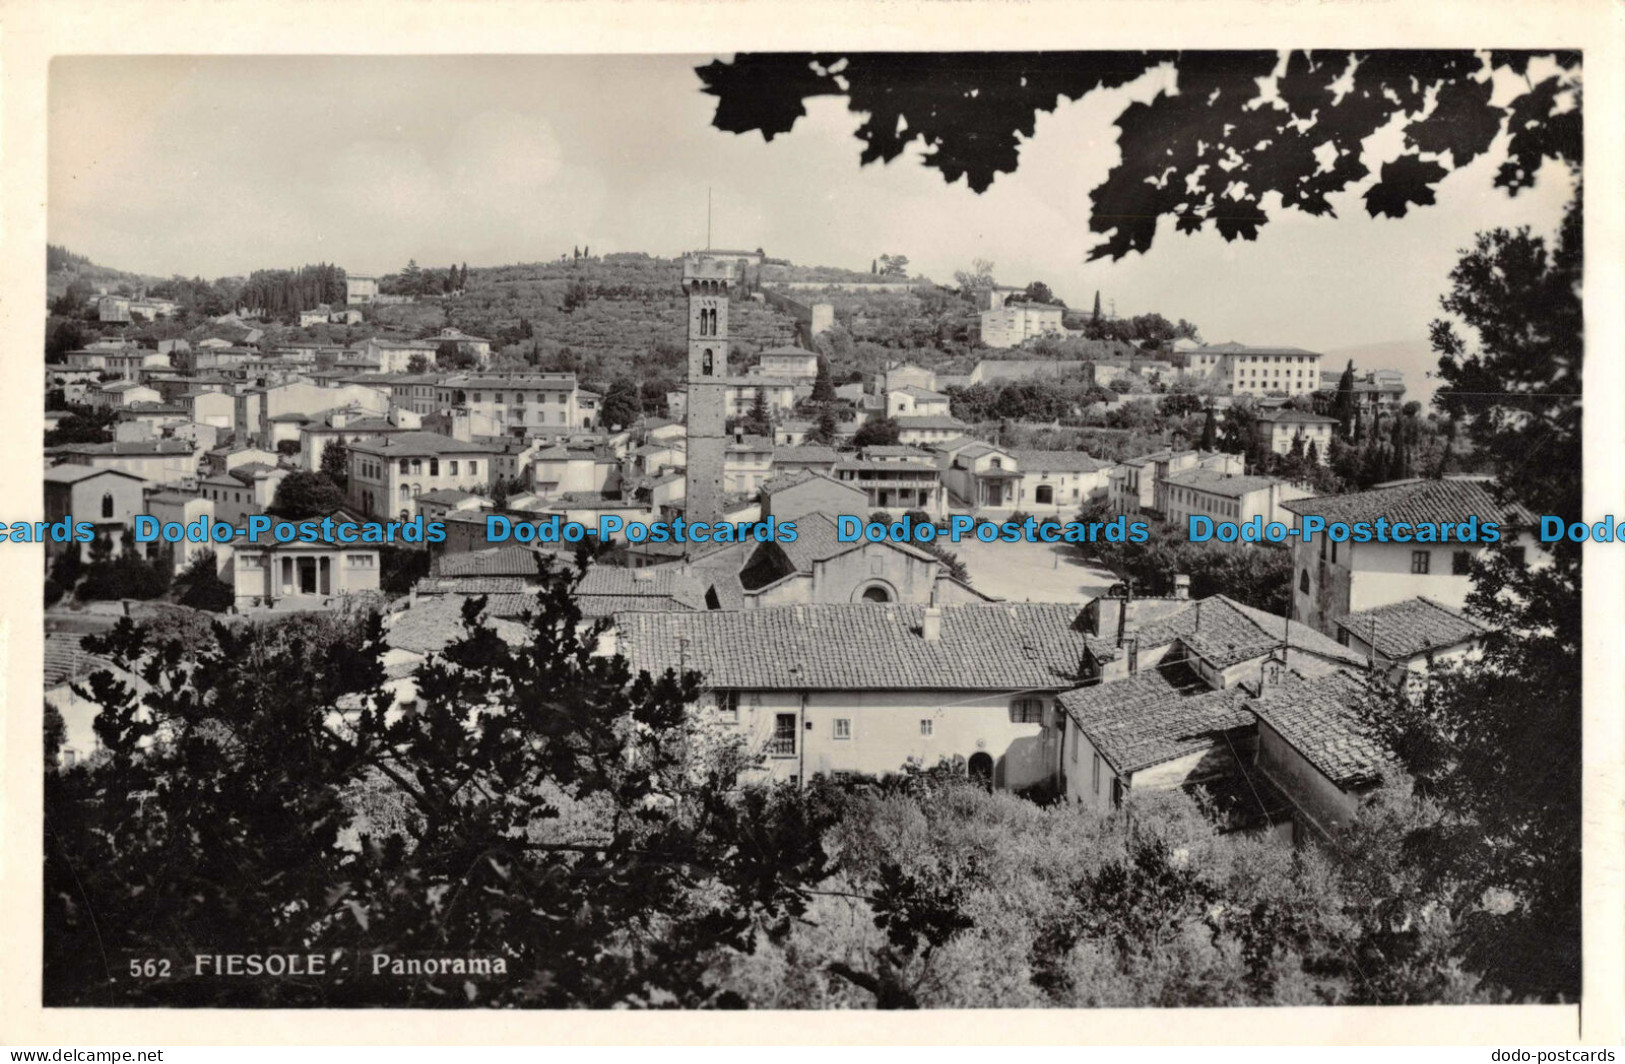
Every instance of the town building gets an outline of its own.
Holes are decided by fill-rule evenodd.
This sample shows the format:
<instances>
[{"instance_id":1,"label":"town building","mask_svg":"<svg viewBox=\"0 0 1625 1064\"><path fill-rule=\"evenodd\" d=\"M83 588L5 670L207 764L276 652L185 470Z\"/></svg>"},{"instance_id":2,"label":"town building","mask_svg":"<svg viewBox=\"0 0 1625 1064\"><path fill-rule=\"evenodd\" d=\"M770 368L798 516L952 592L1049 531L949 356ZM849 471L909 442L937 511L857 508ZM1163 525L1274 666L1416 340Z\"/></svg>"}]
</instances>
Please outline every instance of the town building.
<instances>
[{"instance_id":1,"label":"town building","mask_svg":"<svg viewBox=\"0 0 1625 1064\"><path fill-rule=\"evenodd\" d=\"M71 516L75 522L89 522L93 527L97 536L109 542L116 552L121 549L123 532L131 526L135 516L145 512L143 492L149 483L141 477L123 470L93 467L88 465L57 465L44 470L44 519L53 524ZM53 557L68 549L70 545L47 540L44 547L48 557Z\"/></svg>"},{"instance_id":2,"label":"town building","mask_svg":"<svg viewBox=\"0 0 1625 1064\"><path fill-rule=\"evenodd\" d=\"M775 449L772 438L736 432L726 445L724 460L724 489L729 494L754 494L772 477L774 469L773 457Z\"/></svg>"},{"instance_id":3,"label":"town building","mask_svg":"<svg viewBox=\"0 0 1625 1064\"><path fill-rule=\"evenodd\" d=\"M357 305L373 302L379 294L378 283L378 277L370 275L346 273L346 304Z\"/></svg>"},{"instance_id":4,"label":"town building","mask_svg":"<svg viewBox=\"0 0 1625 1064\"><path fill-rule=\"evenodd\" d=\"M299 608L325 608L343 596L379 591L380 568L378 547L372 545L331 543L320 541L281 544L274 542L238 543L223 575L233 585L237 609L266 607Z\"/></svg>"},{"instance_id":5,"label":"town building","mask_svg":"<svg viewBox=\"0 0 1625 1064\"><path fill-rule=\"evenodd\" d=\"M1364 492L1283 502L1289 513L1323 518L1326 522L1405 523L1429 526L1428 539L1408 542L1336 542L1323 534L1313 538L1297 537L1292 544L1294 575L1292 618L1334 636L1343 617L1422 595L1452 609L1463 609L1471 589L1471 562L1489 548L1480 542L1461 542L1462 535L1487 522L1498 523L1502 539L1511 542L1530 564L1544 564L1547 557L1537 541L1533 515L1522 506L1499 503L1480 480L1447 478L1442 480L1414 479L1376 487ZM1452 526L1449 542L1438 539L1437 525Z\"/></svg>"},{"instance_id":6,"label":"town building","mask_svg":"<svg viewBox=\"0 0 1625 1064\"><path fill-rule=\"evenodd\" d=\"M244 526L248 518L265 513L274 501L276 490L291 470L258 462L249 462L233 466L227 471L206 476L199 482L199 496L211 502L214 508L214 515L219 521L240 527Z\"/></svg>"},{"instance_id":7,"label":"town building","mask_svg":"<svg viewBox=\"0 0 1625 1064\"><path fill-rule=\"evenodd\" d=\"M198 457L193 445L177 440L150 440L145 441L69 444L46 448L47 460L54 463L124 471L157 485L177 485L195 483L198 470Z\"/></svg>"},{"instance_id":8,"label":"town building","mask_svg":"<svg viewBox=\"0 0 1625 1064\"><path fill-rule=\"evenodd\" d=\"M753 368L750 375L783 378L811 383L816 379L818 358L816 353L792 346L769 348L760 353L757 366Z\"/></svg>"},{"instance_id":9,"label":"town building","mask_svg":"<svg viewBox=\"0 0 1625 1064\"><path fill-rule=\"evenodd\" d=\"M1329 416L1284 407L1273 411L1262 412L1255 418L1254 425L1264 447L1277 454L1286 455L1297 445L1305 456L1310 454L1312 444L1314 457L1322 464L1327 462L1337 419Z\"/></svg>"},{"instance_id":10,"label":"town building","mask_svg":"<svg viewBox=\"0 0 1625 1064\"><path fill-rule=\"evenodd\" d=\"M1233 475L1197 467L1170 474L1163 479L1164 517L1181 529L1187 528L1191 516L1205 516L1216 522L1242 523L1257 517L1267 524L1271 522L1295 523L1295 515L1281 508L1284 502L1311 497L1313 492L1273 477L1253 475Z\"/></svg>"},{"instance_id":11,"label":"town building","mask_svg":"<svg viewBox=\"0 0 1625 1064\"><path fill-rule=\"evenodd\" d=\"M1244 395L1258 397L1311 395L1321 387L1321 354L1296 347L1250 346L1234 342L1201 346L1184 354L1188 379L1210 386L1219 394L1235 396Z\"/></svg>"},{"instance_id":12,"label":"town building","mask_svg":"<svg viewBox=\"0 0 1625 1064\"><path fill-rule=\"evenodd\" d=\"M773 517L780 521L790 521L809 513L840 515L867 516L868 494L823 472L805 468L790 472L782 472L760 486L762 517Z\"/></svg>"},{"instance_id":13,"label":"town building","mask_svg":"<svg viewBox=\"0 0 1625 1064\"><path fill-rule=\"evenodd\" d=\"M844 455L836 462L833 473L836 479L866 493L870 509L923 510L935 517L943 515L945 502L938 463L932 456L915 448L902 446L873 446L860 449L856 455Z\"/></svg>"},{"instance_id":14,"label":"town building","mask_svg":"<svg viewBox=\"0 0 1625 1064\"><path fill-rule=\"evenodd\" d=\"M889 417L908 416L948 416L950 412L949 398L944 394L912 386L905 386L886 392L886 412Z\"/></svg>"},{"instance_id":15,"label":"town building","mask_svg":"<svg viewBox=\"0 0 1625 1064\"><path fill-rule=\"evenodd\" d=\"M595 427L597 411L596 397L583 402L590 394L579 388L576 376L572 372L504 375L463 374L444 377L435 388L436 404L439 410L488 418L495 434L547 429L590 429Z\"/></svg>"},{"instance_id":16,"label":"town building","mask_svg":"<svg viewBox=\"0 0 1625 1064\"><path fill-rule=\"evenodd\" d=\"M1424 677L1434 666L1456 664L1479 655L1489 627L1456 609L1422 596L1352 613L1337 622L1339 641L1370 661L1373 668L1385 672L1392 680L1412 683Z\"/></svg>"},{"instance_id":17,"label":"town building","mask_svg":"<svg viewBox=\"0 0 1625 1064\"><path fill-rule=\"evenodd\" d=\"M896 773L910 762L930 767L946 761L999 788L1018 789L1045 782L1052 776L1059 734L1056 695L1076 684L1084 638L1072 625L1077 608L1059 604L970 604L941 606L862 602L728 610L617 613L614 646L637 671L658 675L670 668L698 670L707 685L700 712L744 738L748 749L763 756L755 777L803 784L815 778Z\"/></svg>"},{"instance_id":18,"label":"town building","mask_svg":"<svg viewBox=\"0 0 1625 1064\"><path fill-rule=\"evenodd\" d=\"M980 315L982 344L995 348L1010 348L1019 346L1029 340L1046 335L1064 335L1065 329L1063 324L1064 308L1048 304L1011 301L992 309L982 311Z\"/></svg>"},{"instance_id":19,"label":"town building","mask_svg":"<svg viewBox=\"0 0 1625 1064\"><path fill-rule=\"evenodd\" d=\"M417 499L426 493L444 488L481 492L489 486L496 455L488 445L465 442L429 432L409 432L368 439L350 445L350 462L347 495L350 505L365 517L410 519L417 515Z\"/></svg>"},{"instance_id":20,"label":"town building","mask_svg":"<svg viewBox=\"0 0 1625 1064\"><path fill-rule=\"evenodd\" d=\"M771 416L783 416L792 412L799 396L810 395L810 384L792 378L743 376L727 378L725 383L727 411L730 417L746 417L751 415L759 399Z\"/></svg>"},{"instance_id":21,"label":"town building","mask_svg":"<svg viewBox=\"0 0 1625 1064\"><path fill-rule=\"evenodd\" d=\"M1166 449L1153 453L1128 459L1113 467L1108 474L1107 499L1111 512L1129 515L1145 512L1160 514L1167 512L1167 479L1171 474L1192 469L1201 469L1229 475L1240 475L1245 468L1242 455L1192 450L1176 451Z\"/></svg>"}]
</instances>

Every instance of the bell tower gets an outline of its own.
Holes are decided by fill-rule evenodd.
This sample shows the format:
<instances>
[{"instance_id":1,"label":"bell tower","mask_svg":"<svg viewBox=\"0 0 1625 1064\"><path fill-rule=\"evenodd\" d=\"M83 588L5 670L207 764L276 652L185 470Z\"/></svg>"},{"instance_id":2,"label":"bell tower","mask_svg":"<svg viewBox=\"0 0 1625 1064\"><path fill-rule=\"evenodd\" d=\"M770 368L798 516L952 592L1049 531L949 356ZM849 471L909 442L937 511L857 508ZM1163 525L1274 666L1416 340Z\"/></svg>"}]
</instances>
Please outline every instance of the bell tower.
<instances>
[{"instance_id":1,"label":"bell tower","mask_svg":"<svg viewBox=\"0 0 1625 1064\"><path fill-rule=\"evenodd\" d=\"M684 254L682 285L688 300L688 350L686 416L687 427L685 488L687 521L713 522L721 518L726 438L726 380L728 376L728 323L729 289L734 279L735 263L700 251Z\"/></svg>"}]
</instances>

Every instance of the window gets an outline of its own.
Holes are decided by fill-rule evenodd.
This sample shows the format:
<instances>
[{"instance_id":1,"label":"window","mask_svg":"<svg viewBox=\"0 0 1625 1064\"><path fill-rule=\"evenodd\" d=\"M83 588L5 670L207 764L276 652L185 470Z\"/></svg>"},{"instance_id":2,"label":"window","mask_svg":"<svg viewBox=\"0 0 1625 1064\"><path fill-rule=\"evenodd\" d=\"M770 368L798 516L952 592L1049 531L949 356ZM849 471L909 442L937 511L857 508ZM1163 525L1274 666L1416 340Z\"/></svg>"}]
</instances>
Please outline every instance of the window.
<instances>
[{"instance_id":1,"label":"window","mask_svg":"<svg viewBox=\"0 0 1625 1064\"><path fill-rule=\"evenodd\" d=\"M713 360L713 353L711 349L705 349L703 353L701 372L702 376L712 376L714 363Z\"/></svg>"},{"instance_id":2,"label":"window","mask_svg":"<svg viewBox=\"0 0 1625 1064\"><path fill-rule=\"evenodd\" d=\"M412 459L411 464L411 472L414 474L421 474L422 470L422 463L421 459Z\"/></svg>"},{"instance_id":3,"label":"window","mask_svg":"<svg viewBox=\"0 0 1625 1064\"><path fill-rule=\"evenodd\" d=\"M403 502L407 501L411 498L409 485L402 483L399 488L399 499Z\"/></svg>"},{"instance_id":4,"label":"window","mask_svg":"<svg viewBox=\"0 0 1625 1064\"><path fill-rule=\"evenodd\" d=\"M1320 546L1320 556L1323 561L1327 558L1328 548L1328 538L1323 535Z\"/></svg>"},{"instance_id":5,"label":"window","mask_svg":"<svg viewBox=\"0 0 1625 1064\"><path fill-rule=\"evenodd\" d=\"M1306 569L1301 572L1299 587L1301 593L1308 594L1310 589L1310 582L1309 575Z\"/></svg>"},{"instance_id":6,"label":"window","mask_svg":"<svg viewBox=\"0 0 1625 1064\"><path fill-rule=\"evenodd\" d=\"M1009 718L1012 723L1031 724L1037 723L1041 725L1043 718L1043 700L1039 698L1017 698L1010 703Z\"/></svg>"},{"instance_id":7,"label":"window","mask_svg":"<svg viewBox=\"0 0 1625 1064\"><path fill-rule=\"evenodd\" d=\"M835 718L833 722L833 738L837 740L848 740L852 738L851 718Z\"/></svg>"},{"instance_id":8,"label":"window","mask_svg":"<svg viewBox=\"0 0 1625 1064\"><path fill-rule=\"evenodd\" d=\"M1414 575L1425 575L1429 573L1430 567L1431 552L1424 550L1411 551L1411 561L1410 572Z\"/></svg>"},{"instance_id":9,"label":"window","mask_svg":"<svg viewBox=\"0 0 1625 1064\"><path fill-rule=\"evenodd\" d=\"M792 713L780 713L775 716L774 732L768 750L770 755L778 757L793 757L796 751L796 715Z\"/></svg>"},{"instance_id":10,"label":"window","mask_svg":"<svg viewBox=\"0 0 1625 1064\"><path fill-rule=\"evenodd\" d=\"M470 460L468 464L468 475L473 476L478 474L478 464L476 461Z\"/></svg>"},{"instance_id":11,"label":"window","mask_svg":"<svg viewBox=\"0 0 1625 1064\"><path fill-rule=\"evenodd\" d=\"M1463 550L1452 552L1452 575L1462 576L1470 573L1472 559L1471 552Z\"/></svg>"},{"instance_id":12,"label":"window","mask_svg":"<svg viewBox=\"0 0 1625 1064\"><path fill-rule=\"evenodd\" d=\"M458 475L458 460L450 460L449 465L449 473L452 477Z\"/></svg>"},{"instance_id":13,"label":"window","mask_svg":"<svg viewBox=\"0 0 1625 1064\"><path fill-rule=\"evenodd\" d=\"M113 496L110 492L104 494L101 501L101 514L103 518L110 518L114 516L114 500Z\"/></svg>"},{"instance_id":14,"label":"window","mask_svg":"<svg viewBox=\"0 0 1625 1064\"><path fill-rule=\"evenodd\" d=\"M737 724L739 720L739 691L717 691L716 696L716 703L718 716L723 722Z\"/></svg>"},{"instance_id":15,"label":"window","mask_svg":"<svg viewBox=\"0 0 1625 1064\"><path fill-rule=\"evenodd\" d=\"M1331 546L1331 561L1335 564L1338 559L1338 544L1334 541Z\"/></svg>"},{"instance_id":16,"label":"window","mask_svg":"<svg viewBox=\"0 0 1625 1064\"><path fill-rule=\"evenodd\" d=\"M1092 781L1092 792L1097 795L1100 793L1101 775L1101 759L1097 751L1093 756L1091 773Z\"/></svg>"},{"instance_id":17,"label":"window","mask_svg":"<svg viewBox=\"0 0 1625 1064\"><path fill-rule=\"evenodd\" d=\"M932 737L934 730L934 721L931 719L921 719L919 723L921 737Z\"/></svg>"},{"instance_id":18,"label":"window","mask_svg":"<svg viewBox=\"0 0 1625 1064\"><path fill-rule=\"evenodd\" d=\"M439 464L438 459L431 458L429 465L429 475L434 476L439 476Z\"/></svg>"},{"instance_id":19,"label":"window","mask_svg":"<svg viewBox=\"0 0 1625 1064\"><path fill-rule=\"evenodd\" d=\"M1516 546L1508 549L1507 554L1511 561L1518 566L1522 566L1526 565L1526 560L1527 552L1525 547L1521 546Z\"/></svg>"},{"instance_id":20,"label":"window","mask_svg":"<svg viewBox=\"0 0 1625 1064\"><path fill-rule=\"evenodd\" d=\"M375 557L370 554L348 554L347 561L350 568L371 568L375 567Z\"/></svg>"},{"instance_id":21,"label":"window","mask_svg":"<svg viewBox=\"0 0 1625 1064\"><path fill-rule=\"evenodd\" d=\"M406 474L410 472L410 464L408 459L404 458L399 460L399 473Z\"/></svg>"}]
</instances>

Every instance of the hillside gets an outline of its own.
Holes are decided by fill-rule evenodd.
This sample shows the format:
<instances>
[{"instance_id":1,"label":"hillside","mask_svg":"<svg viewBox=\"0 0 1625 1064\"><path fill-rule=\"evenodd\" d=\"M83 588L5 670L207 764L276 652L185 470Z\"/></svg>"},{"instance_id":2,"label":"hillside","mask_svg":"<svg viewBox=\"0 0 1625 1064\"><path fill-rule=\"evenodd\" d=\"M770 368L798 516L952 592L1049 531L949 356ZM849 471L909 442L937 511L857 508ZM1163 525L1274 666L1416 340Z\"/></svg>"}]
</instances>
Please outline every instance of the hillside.
<instances>
[{"instance_id":1,"label":"hillside","mask_svg":"<svg viewBox=\"0 0 1625 1064\"><path fill-rule=\"evenodd\" d=\"M53 301L65 294L76 281L83 283L82 292L93 293L104 287L113 292L123 284L133 290L159 283L163 278L118 270L91 262L88 258L56 245L47 245L47 299Z\"/></svg>"}]
</instances>

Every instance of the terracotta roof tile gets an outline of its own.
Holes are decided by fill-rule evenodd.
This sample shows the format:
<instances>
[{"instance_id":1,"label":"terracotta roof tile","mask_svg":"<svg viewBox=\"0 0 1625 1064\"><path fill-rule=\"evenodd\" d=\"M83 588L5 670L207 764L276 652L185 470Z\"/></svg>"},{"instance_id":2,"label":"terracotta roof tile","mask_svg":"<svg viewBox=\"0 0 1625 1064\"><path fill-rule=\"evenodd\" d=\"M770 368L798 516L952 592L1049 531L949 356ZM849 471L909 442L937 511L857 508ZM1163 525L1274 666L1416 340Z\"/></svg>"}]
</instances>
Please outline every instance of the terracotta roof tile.
<instances>
[{"instance_id":1,"label":"terracotta roof tile","mask_svg":"<svg viewBox=\"0 0 1625 1064\"><path fill-rule=\"evenodd\" d=\"M680 666L700 671L712 687L779 690L990 690L1009 691L1065 689L1077 683L1084 636L1072 626L1078 609L1068 604L953 605L941 607L941 638L930 643L921 636L923 605L854 603L779 607L742 611L616 614L621 650L636 669L657 673Z\"/></svg>"},{"instance_id":2,"label":"terracotta roof tile","mask_svg":"<svg viewBox=\"0 0 1625 1064\"><path fill-rule=\"evenodd\" d=\"M1249 693L1242 689L1213 690L1190 667L1180 664L1144 671L1129 679L1064 692L1057 700L1099 753L1118 772L1133 772L1207 747L1219 733L1252 726L1255 717L1244 707Z\"/></svg>"},{"instance_id":3,"label":"terracotta roof tile","mask_svg":"<svg viewBox=\"0 0 1625 1064\"><path fill-rule=\"evenodd\" d=\"M1369 691L1366 680L1348 671L1340 671L1318 679L1297 681L1265 689L1261 696L1249 700L1247 707L1336 785L1347 786L1375 782L1393 769L1393 755L1377 736L1367 719Z\"/></svg>"},{"instance_id":4,"label":"terracotta roof tile","mask_svg":"<svg viewBox=\"0 0 1625 1064\"><path fill-rule=\"evenodd\" d=\"M1402 660L1430 651L1456 646L1476 638L1488 631L1488 627L1447 606L1425 597L1417 597L1351 614L1337 622L1339 626L1373 647L1383 657L1393 660Z\"/></svg>"},{"instance_id":5,"label":"terracotta roof tile","mask_svg":"<svg viewBox=\"0 0 1625 1064\"><path fill-rule=\"evenodd\" d=\"M1391 522L1434 523L1461 523L1476 515L1481 521L1498 521L1503 514L1511 511L1522 523L1533 524L1534 517L1527 509L1517 504L1509 506L1497 502L1483 483L1464 480L1415 480L1352 494L1327 496L1283 502L1282 506L1295 514L1320 516L1330 520L1349 522L1374 521L1380 516Z\"/></svg>"}]
</instances>

